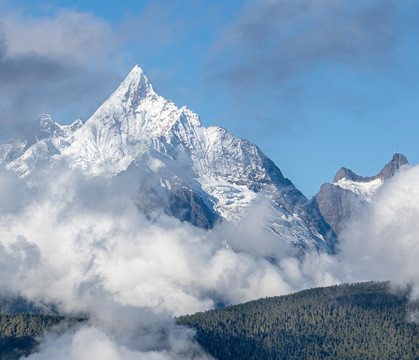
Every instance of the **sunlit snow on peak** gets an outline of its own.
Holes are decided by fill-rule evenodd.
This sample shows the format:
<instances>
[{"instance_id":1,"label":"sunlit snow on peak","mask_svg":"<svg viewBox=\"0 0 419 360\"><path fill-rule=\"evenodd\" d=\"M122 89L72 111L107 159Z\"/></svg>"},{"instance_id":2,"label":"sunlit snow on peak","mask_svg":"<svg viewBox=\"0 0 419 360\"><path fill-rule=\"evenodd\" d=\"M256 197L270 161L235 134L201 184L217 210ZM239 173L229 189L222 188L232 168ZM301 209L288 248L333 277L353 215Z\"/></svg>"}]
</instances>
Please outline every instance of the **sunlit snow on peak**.
<instances>
[{"instance_id":1,"label":"sunlit snow on peak","mask_svg":"<svg viewBox=\"0 0 419 360\"><path fill-rule=\"evenodd\" d=\"M351 191L357 195L362 197L365 201L371 202L373 199L377 191L383 184L383 180L379 178L366 182L359 182L350 180L343 178L336 182L332 183L333 185L338 186L344 189Z\"/></svg>"}]
</instances>

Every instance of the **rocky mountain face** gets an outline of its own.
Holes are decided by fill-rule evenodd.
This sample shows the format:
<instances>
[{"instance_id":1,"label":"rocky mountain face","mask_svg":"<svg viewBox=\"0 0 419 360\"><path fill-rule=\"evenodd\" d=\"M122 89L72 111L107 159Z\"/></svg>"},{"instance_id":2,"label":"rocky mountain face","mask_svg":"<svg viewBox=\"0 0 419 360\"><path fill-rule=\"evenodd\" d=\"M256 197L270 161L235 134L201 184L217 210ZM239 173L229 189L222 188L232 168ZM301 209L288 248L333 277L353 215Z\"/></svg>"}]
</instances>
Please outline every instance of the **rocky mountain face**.
<instances>
[{"instance_id":1,"label":"rocky mountain face","mask_svg":"<svg viewBox=\"0 0 419 360\"><path fill-rule=\"evenodd\" d=\"M390 162L386 164L379 174L371 177L365 177L357 175L352 171L343 167L337 172L332 183L326 183L322 185L319 192L313 199L327 223L331 226L337 235L343 231L351 215L359 208L372 201L376 192L386 180L392 177L401 167L409 164L405 156L401 154L395 154Z\"/></svg>"},{"instance_id":2,"label":"rocky mountain face","mask_svg":"<svg viewBox=\"0 0 419 360\"><path fill-rule=\"evenodd\" d=\"M42 166L53 167L58 163L66 162L71 167L78 169L91 176L116 177L134 168L140 169L148 180L139 184L138 191L146 194L137 207L146 214L158 209L201 228L211 228L219 221L238 222L253 209L253 205L264 200L268 205L270 212L266 219L266 229L275 234L279 241L290 243L302 251L317 250L333 252L336 236L324 218L316 203L308 200L304 196L267 156L263 154L257 146L246 140L237 138L218 126L204 127L198 116L186 107L179 108L172 102L157 95L144 72L137 65L117 89L85 123L79 119L71 125L62 126L54 122L48 115L42 116L39 122L39 132L29 139L16 140L0 146L0 164L18 173L20 177L33 181L33 175Z\"/></svg>"}]
</instances>

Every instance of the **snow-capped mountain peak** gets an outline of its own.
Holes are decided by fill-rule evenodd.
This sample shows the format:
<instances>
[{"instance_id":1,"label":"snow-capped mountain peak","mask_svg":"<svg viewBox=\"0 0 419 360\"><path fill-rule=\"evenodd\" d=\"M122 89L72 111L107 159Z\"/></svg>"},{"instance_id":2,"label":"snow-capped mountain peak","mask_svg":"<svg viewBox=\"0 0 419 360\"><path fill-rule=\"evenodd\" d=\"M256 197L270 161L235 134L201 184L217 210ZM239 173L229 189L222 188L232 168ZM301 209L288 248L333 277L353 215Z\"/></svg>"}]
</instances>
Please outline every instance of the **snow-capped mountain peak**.
<instances>
[{"instance_id":1,"label":"snow-capped mountain peak","mask_svg":"<svg viewBox=\"0 0 419 360\"><path fill-rule=\"evenodd\" d=\"M168 213L202 227L211 227L217 219L222 218L234 222L239 221L247 213L250 206L263 199L269 203L272 213L267 222L267 228L285 242L297 245L300 250L317 248L331 251L333 247L333 233L323 219L317 207L308 201L257 146L246 140L236 138L221 127L204 127L197 114L185 107L178 108L172 101L165 99L157 94L142 69L135 66L118 88L85 123L78 119L73 125L62 126L53 122L49 116L41 120L45 135L8 165L24 177L36 170L39 161L62 164L62 159L69 166L81 169L91 176L117 176L131 166L140 168L152 180L145 190L159 198L156 202ZM142 204L139 208L148 209L149 205Z\"/></svg>"},{"instance_id":2,"label":"snow-capped mountain peak","mask_svg":"<svg viewBox=\"0 0 419 360\"><path fill-rule=\"evenodd\" d=\"M118 97L121 101L129 104L129 106L135 106L147 98L156 98L157 94L154 92L153 87L143 70L137 65L136 65L126 77L118 88L111 97Z\"/></svg>"},{"instance_id":3,"label":"snow-capped mountain peak","mask_svg":"<svg viewBox=\"0 0 419 360\"><path fill-rule=\"evenodd\" d=\"M158 152L174 156L173 146L179 143L186 147L198 145L196 141L198 129L202 127L199 117L185 106L179 109L173 102L156 94L151 84L142 69L136 66L123 81L116 91L103 103L81 129L73 144L65 151L64 155L72 158L75 164L85 169L91 169L97 173L110 173L115 174L126 169L135 160L141 158L152 148L156 147Z\"/></svg>"},{"instance_id":4,"label":"snow-capped mountain peak","mask_svg":"<svg viewBox=\"0 0 419 360\"><path fill-rule=\"evenodd\" d=\"M77 130L82 127L83 123L82 118L77 118L72 124L68 125L61 125L53 121L49 114L43 114L39 117L38 121L35 138L31 140L33 144L36 140L40 140L52 138L64 138L70 136Z\"/></svg>"},{"instance_id":5,"label":"snow-capped mountain peak","mask_svg":"<svg viewBox=\"0 0 419 360\"><path fill-rule=\"evenodd\" d=\"M39 118L37 122L37 126L35 139L32 139L34 143L36 138L36 140L41 140L47 138L63 136L63 131L61 126L53 121L51 118L49 114L42 114Z\"/></svg>"}]
</instances>

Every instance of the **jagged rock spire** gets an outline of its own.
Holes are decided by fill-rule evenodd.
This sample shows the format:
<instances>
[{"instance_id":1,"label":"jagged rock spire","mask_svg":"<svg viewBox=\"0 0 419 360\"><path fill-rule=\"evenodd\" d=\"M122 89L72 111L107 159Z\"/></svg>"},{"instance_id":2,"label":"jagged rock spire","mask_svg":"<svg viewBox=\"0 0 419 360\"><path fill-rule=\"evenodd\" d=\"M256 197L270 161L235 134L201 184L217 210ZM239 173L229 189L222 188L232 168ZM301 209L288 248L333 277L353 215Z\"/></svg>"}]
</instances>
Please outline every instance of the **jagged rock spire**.
<instances>
[{"instance_id":1,"label":"jagged rock spire","mask_svg":"<svg viewBox=\"0 0 419 360\"><path fill-rule=\"evenodd\" d=\"M377 176L384 180L393 176L401 166L408 165L409 165L409 163L407 159L403 154L397 153L395 155L394 153L392 160L384 166L384 167L381 171Z\"/></svg>"}]
</instances>

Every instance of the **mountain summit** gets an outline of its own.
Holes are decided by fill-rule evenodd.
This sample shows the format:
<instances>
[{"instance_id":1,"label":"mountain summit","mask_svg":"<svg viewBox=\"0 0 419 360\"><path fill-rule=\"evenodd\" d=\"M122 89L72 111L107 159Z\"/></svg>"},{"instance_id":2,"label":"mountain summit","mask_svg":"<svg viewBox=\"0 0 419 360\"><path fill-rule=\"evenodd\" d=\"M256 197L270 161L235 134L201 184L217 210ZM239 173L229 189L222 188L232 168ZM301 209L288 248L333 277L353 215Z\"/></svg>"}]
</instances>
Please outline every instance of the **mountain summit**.
<instances>
[{"instance_id":1,"label":"mountain summit","mask_svg":"<svg viewBox=\"0 0 419 360\"><path fill-rule=\"evenodd\" d=\"M71 167L80 169L91 176L116 177L132 168L140 169L148 182L138 184L138 191L149 194L137 205L144 212L162 211L200 227L210 228L218 221L238 222L251 211L253 206L261 201L266 201L270 214L265 220L266 229L277 236L278 240L294 245L301 251L316 249L332 252L335 239L333 231L325 221L316 205L308 201L257 146L246 140L237 138L218 126L204 127L197 115L186 107L179 108L172 102L157 95L143 70L136 65L118 88L84 124L78 121L67 128L53 122L51 128L64 129L63 133L54 131L49 135L39 139L12 158L3 156L0 160L7 168L13 169L23 178L31 178L40 161L52 163L65 161ZM14 147L13 143L0 145L0 154L10 147Z\"/></svg>"},{"instance_id":2,"label":"mountain summit","mask_svg":"<svg viewBox=\"0 0 419 360\"><path fill-rule=\"evenodd\" d=\"M345 179L357 182L369 182L378 179L380 179L384 181L389 178L393 176L402 166L409 164L407 158L403 154L397 153L393 155L393 156L391 161L386 164L380 172L380 173L374 176L370 177L366 177L360 176L356 174L352 171L346 168L342 167L337 173L334 178L333 182L336 183L343 179Z\"/></svg>"},{"instance_id":3,"label":"mountain summit","mask_svg":"<svg viewBox=\"0 0 419 360\"><path fill-rule=\"evenodd\" d=\"M396 153L377 175L370 177L360 176L348 169L343 167L337 172L332 183L326 183L322 185L319 192L314 198L323 216L329 225L334 229L335 233L339 235L344 229L349 219L354 212L356 208L372 201L376 192L386 180L394 176L401 167L410 165L407 159L403 154Z\"/></svg>"},{"instance_id":4,"label":"mountain summit","mask_svg":"<svg viewBox=\"0 0 419 360\"><path fill-rule=\"evenodd\" d=\"M128 108L134 108L138 106L142 102L149 100L155 100L159 97L155 92L152 85L144 72L137 64L126 77L115 92L111 96L106 103L115 103L119 101L124 104Z\"/></svg>"},{"instance_id":5,"label":"mountain summit","mask_svg":"<svg viewBox=\"0 0 419 360\"><path fill-rule=\"evenodd\" d=\"M152 86L143 70L137 65L136 65L127 76L122 83L116 92L117 93L123 93L126 95L128 94L133 97L144 98L148 96L156 96Z\"/></svg>"}]
</instances>

